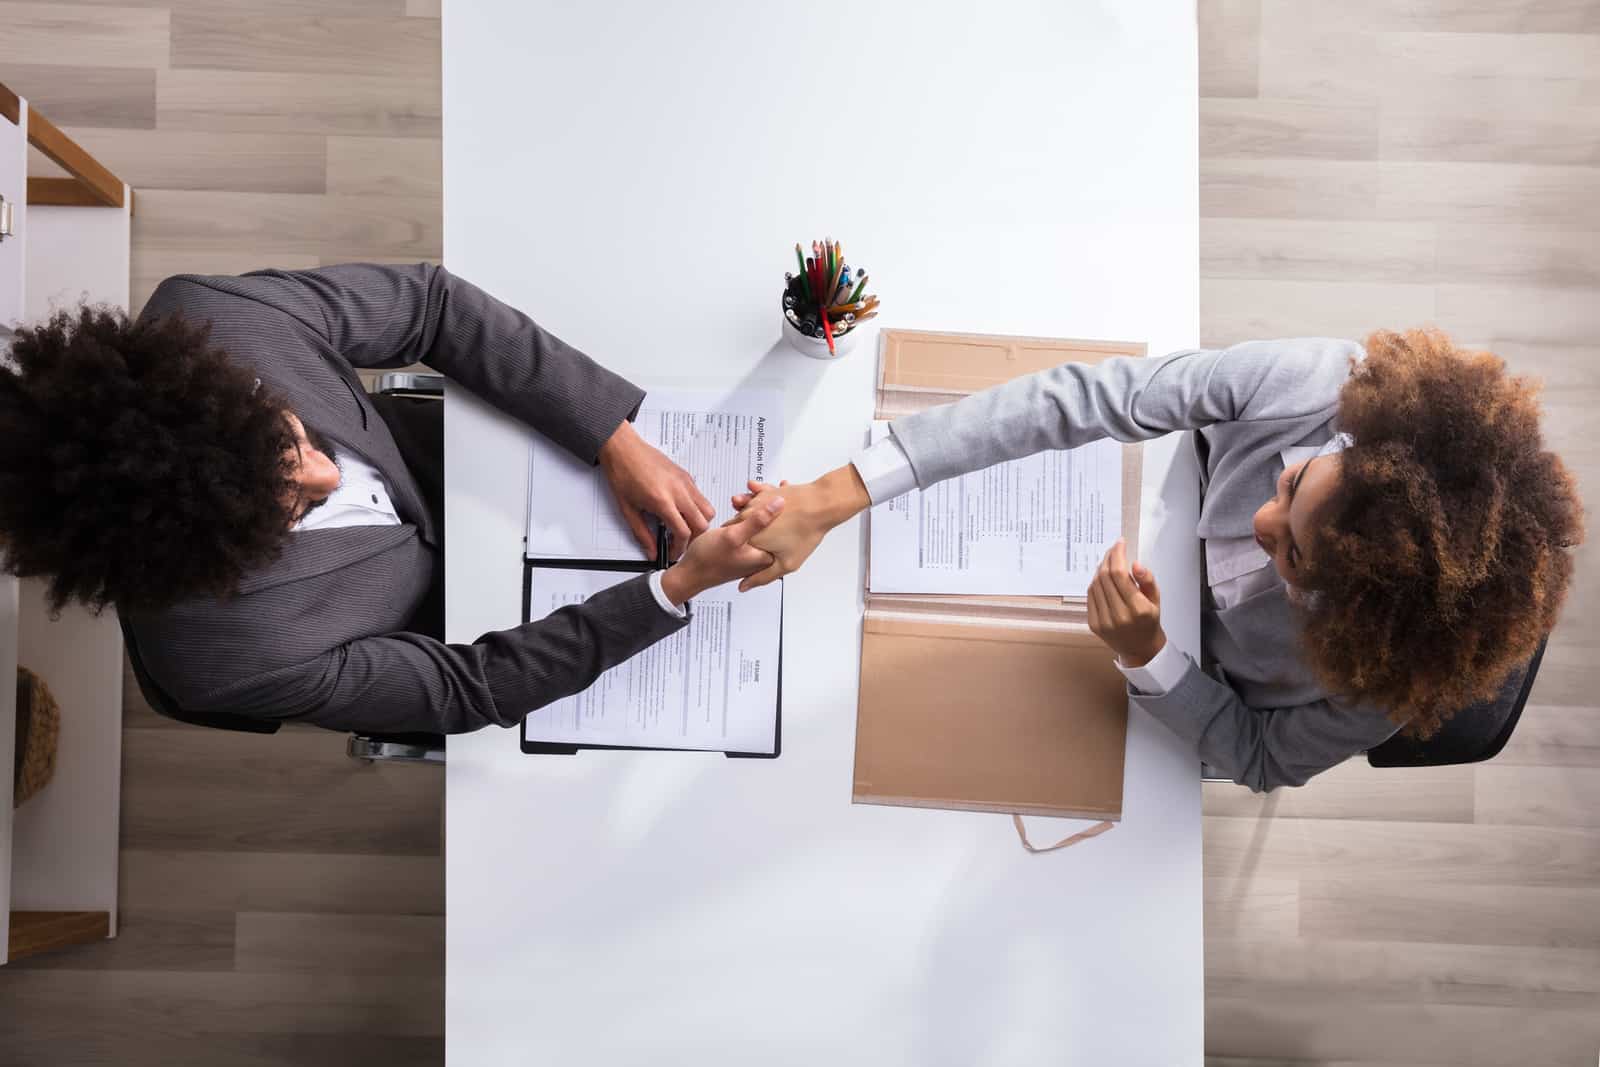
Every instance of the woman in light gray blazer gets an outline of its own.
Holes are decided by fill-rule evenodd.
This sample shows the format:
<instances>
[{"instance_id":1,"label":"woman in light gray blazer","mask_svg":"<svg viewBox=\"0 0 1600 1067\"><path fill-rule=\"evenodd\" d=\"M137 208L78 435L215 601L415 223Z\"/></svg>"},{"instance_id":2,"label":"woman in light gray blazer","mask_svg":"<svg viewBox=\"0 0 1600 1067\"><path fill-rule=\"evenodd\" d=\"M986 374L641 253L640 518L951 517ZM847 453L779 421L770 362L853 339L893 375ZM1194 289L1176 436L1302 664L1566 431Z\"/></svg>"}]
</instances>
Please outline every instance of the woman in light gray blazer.
<instances>
[{"instance_id":1,"label":"woman in light gray blazer","mask_svg":"<svg viewBox=\"0 0 1600 1067\"><path fill-rule=\"evenodd\" d=\"M1043 450L1073 448L1103 437L1130 442L1193 429L1201 462L1203 499L1198 529L1207 562L1200 665L1168 643L1160 627L1157 578L1115 545L1090 588L1090 627L1114 650L1135 701L1196 747L1202 760L1258 791L1297 784L1401 730L1427 737L1454 711L1494 692L1555 622L1571 572L1570 548L1581 539L1581 504L1561 460L1543 447L1535 385L1509 375L1495 356L1459 350L1437 331L1374 334L1364 347L1345 340L1293 339L1053 368L893 422L891 436L812 484L784 486L785 514L751 542L773 554L775 565L744 583L753 587L797 569L825 533L862 510L910 490ZM752 483L752 494L778 490Z\"/></svg>"}]
</instances>

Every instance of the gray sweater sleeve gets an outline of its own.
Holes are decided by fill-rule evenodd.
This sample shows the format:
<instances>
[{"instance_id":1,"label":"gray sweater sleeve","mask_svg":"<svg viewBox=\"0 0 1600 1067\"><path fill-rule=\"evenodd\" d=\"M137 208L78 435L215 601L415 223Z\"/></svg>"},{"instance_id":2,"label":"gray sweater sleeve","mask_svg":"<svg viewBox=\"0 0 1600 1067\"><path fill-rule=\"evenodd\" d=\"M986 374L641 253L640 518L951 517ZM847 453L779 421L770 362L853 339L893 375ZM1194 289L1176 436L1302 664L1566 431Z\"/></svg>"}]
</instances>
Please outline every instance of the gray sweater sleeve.
<instances>
[{"instance_id":1,"label":"gray sweater sleeve","mask_svg":"<svg viewBox=\"0 0 1600 1067\"><path fill-rule=\"evenodd\" d=\"M1095 365L1068 363L996 386L955 402L894 420L890 429L912 465L920 487L1046 450L1072 448L1106 437L1129 443L1223 422L1300 418L1326 405L1346 379L1351 359L1361 354L1360 346L1348 341L1312 338L1244 343L1226 349L1185 351L1150 359L1116 357Z\"/></svg>"},{"instance_id":2,"label":"gray sweater sleeve","mask_svg":"<svg viewBox=\"0 0 1600 1067\"><path fill-rule=\"evenodd\" d=\"M1267 709L1249 707L1234 690L1205 673L1191 660L1182 681L1162 695L1148 695L1129 689L1130 698L1186 741L1196 746L1203 761L1259 793L1283 786L1300 786L1317 774L1386 740L1400 728L1378 710L1325 700L1292 707Z\"/></svg>"}]
</instances>

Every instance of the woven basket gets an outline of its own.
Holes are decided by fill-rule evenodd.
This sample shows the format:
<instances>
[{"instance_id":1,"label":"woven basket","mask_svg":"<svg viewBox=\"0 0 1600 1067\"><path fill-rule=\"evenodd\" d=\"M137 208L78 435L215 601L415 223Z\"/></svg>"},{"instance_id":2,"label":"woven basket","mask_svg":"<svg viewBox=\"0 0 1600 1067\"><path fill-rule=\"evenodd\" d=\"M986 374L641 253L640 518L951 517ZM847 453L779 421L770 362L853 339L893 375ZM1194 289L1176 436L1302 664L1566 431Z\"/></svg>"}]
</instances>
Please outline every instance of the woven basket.
<instances>
[{"instance_id":1,"label":"woven basket","mask_svg":"<svg viewBox=\"0 0 1600 1067\"><path fill-rule=\"evenodd\" d=\"M16 725L14 806L20 806L47 785L54 774L60 727L59 707L41 678L26 668L18 667L16 683Z\"/></svg>"}]
</instances>

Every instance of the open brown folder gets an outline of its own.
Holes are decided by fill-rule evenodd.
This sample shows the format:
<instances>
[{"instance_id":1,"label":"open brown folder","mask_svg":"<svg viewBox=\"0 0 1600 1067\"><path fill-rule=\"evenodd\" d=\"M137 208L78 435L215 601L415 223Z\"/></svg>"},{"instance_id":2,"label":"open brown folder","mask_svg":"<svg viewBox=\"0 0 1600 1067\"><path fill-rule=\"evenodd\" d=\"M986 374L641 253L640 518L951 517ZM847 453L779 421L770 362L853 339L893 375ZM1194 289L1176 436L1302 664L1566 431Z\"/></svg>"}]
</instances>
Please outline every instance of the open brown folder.
<instances>
[{"instance_id":1,"label":"open brown folder","mask_svg":"<svg viewBox=\"0 0 1600 1067\"><path fill-rule=\"evenodd\" d=\"M1121 815L1127 702L1124 680L1112 664L1112 653L1088 631L1083 598L872 594L869 581L863 630L853 796L855 802L1118 820ZM952 400L995 384L1067 362L1094 363L1113 356L1144 356L1146 347L1136 344L887 330L881 334L877 416L891 418ZM1122 534L1137 547L1141 480L1141 446L1123 446Z\"/></svg>"}]
</instances>

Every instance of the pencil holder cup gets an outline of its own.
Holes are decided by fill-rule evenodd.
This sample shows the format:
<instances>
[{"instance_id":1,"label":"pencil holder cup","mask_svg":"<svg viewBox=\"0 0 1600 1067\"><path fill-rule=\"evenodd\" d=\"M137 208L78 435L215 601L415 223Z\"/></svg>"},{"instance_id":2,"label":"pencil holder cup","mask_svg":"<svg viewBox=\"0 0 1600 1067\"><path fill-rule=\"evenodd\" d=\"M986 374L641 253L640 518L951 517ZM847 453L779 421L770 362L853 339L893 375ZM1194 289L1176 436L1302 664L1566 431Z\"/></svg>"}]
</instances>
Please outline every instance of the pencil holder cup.
<instances>
[{"instance_id":1,"label":"pencil holder cup","mask_svg":"<svg viewBox=\"0 0 1600 1067\"><path fill-rule=\"evenodd\" d=\"M848 354L854 346L861 329L857 327L834 337L834 350L830 353L826 337L810 337L798 329L785 317L781 320L783 337L793 348L810 357L822 360L835 360Z\"/></svg>"}]
</instances>

